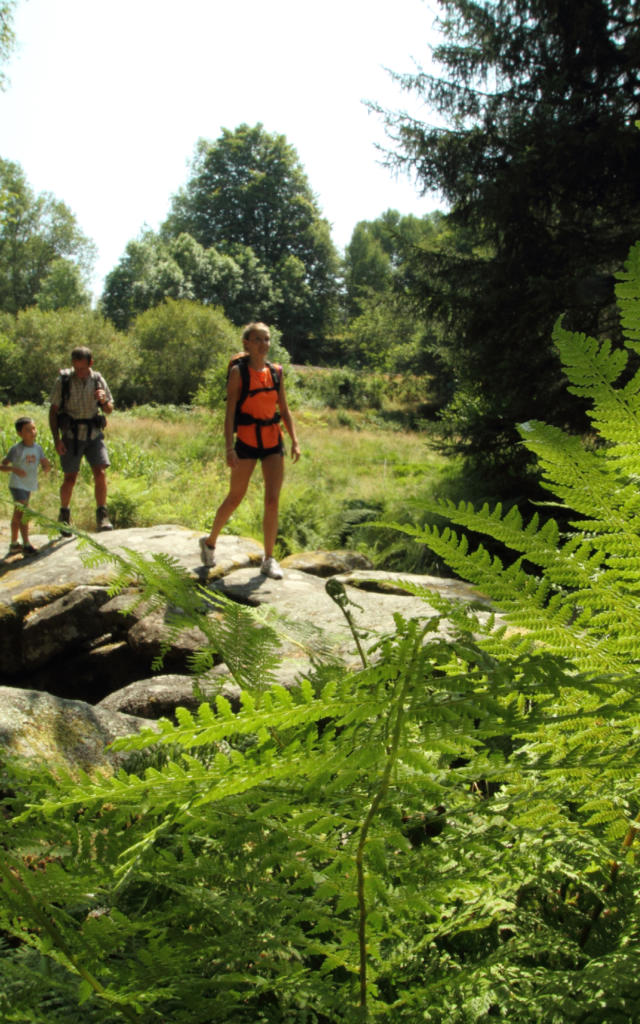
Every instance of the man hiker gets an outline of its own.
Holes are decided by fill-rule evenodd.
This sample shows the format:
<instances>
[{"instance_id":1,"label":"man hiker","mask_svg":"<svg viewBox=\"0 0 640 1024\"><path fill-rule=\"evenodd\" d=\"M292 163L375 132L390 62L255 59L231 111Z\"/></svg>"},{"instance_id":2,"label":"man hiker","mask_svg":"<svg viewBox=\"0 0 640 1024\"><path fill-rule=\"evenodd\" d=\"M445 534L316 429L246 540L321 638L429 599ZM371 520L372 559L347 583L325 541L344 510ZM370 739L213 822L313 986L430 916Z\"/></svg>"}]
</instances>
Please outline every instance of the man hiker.
<instances>
[{"instance_id":1,"label":"man hiker","mask_svg":"<svg viewBox=\"0 0 640 1024\"><path fill-rule=\"evenodd\" d=\"M87 460L93 472L96 504L96 523L98 531L113 530L106 508L107 492L106 469L110 464L103 433L107 415L113 411L113 400L107 384L102 375L92 368L93 360L90 348L81 346L73 349L71 356L72 368L60 371L50 397L49 424L64 476L60 491L60 510L58 522L66 525L70 523L70 501L83 455ZM71 531L61 528L62 534L69 535Z\"/></svg>"}]
</instances>

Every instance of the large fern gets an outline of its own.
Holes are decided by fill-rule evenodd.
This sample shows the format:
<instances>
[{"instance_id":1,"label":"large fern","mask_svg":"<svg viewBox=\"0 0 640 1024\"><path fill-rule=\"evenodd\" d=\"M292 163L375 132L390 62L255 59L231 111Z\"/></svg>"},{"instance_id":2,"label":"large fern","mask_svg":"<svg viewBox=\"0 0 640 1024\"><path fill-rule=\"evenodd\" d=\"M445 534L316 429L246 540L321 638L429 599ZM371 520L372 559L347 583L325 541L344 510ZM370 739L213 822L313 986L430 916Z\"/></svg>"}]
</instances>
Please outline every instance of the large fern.
<instances>
[{"instance_id":1,"label":"large fern","mask_svg":"<svg viewBox=\"0 0 640 1024\"><path fill-rule=\"evenodd\" d=\"M433 548L459 575L478 584L509 615L511 623L525 631L525 645L533 640L558 653L568 655L583 668L625 671L640 659L640 608L637 598L640 574L640 374L636 372L626 383L617 383L627 366L628 353L579 334L568 333L558 323L553 336L572 391L591 401L591 415L599 442L585 445L581 439L534 420L519 427L524 445L537 455L544 485L555 495L570 522L570 532L561 537L554 518L541 519L535 513L525 526L516 507L504 515L501 507L476 509L466 503L433 503L430 510L444 515L452 524L496 539L515 553L508 565L481 546L470 551L468 540L448 527L398 527ZM640 304L640 245L633 248L620 286L625 304L624 332L629 348L635 348Z\"/></svg>"},{"instance_id":2,"label":"large fern","mask_svg":"<svg viewBox=\"0 0 640 1024\"><path fill-rule=\"evenodd\" d=\"M276 625L256 612L223 603L193 583L169 560L121 555L116 588L136 577L141 600L163 605L171 629L198 625L204 636L199 672L221 657L243 689L237 715L223 697L117 745L130 749L130 767L113 777L53 777L8 764L3 769L5 815L0 823L0 923L7 940L0 948L0 1020L67 1022L254 1022L421 1021L613 1022L634 1020L640 990L638 886L635 852L640 725L638 686L637 535L633 434L637 417L635 381L616 385L625 361L607 347L594 345L556 329L571 385L590 395L600 441L587 446L537 423L523 427L523 442L537 452L548 487L557 495L571 530L562 536L552 519L522 522L516 512L439 505L456 525L489 534L514 552L501 562L450 529L412 528L411 532L496 601L507 622L427 593L424 620L396 619L395 630L364 645L345 593L330 586L352 626L363 664L359 672L322 661L291 691L263 684L277 668ZM626 273L627 337L635 345L639 261L634 251Z\"/></svg>"}]
</instances>

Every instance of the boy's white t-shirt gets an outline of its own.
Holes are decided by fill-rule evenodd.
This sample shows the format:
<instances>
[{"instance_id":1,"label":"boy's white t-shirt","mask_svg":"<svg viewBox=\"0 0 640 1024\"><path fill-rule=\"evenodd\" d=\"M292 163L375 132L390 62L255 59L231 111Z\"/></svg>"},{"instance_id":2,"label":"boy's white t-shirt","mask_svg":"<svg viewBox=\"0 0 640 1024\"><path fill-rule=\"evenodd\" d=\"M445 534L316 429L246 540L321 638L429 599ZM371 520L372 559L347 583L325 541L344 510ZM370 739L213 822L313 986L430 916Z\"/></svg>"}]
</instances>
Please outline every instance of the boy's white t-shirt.
<instances>
[{"instance_id":1,"label":"boy's white t-shirt","mask_svg":"<svg viewBox=\"0 0 640 1024\"><path fill-rule=\"evenodd\" d=\"M6 457L12 465L26 470L27 475L21 478L12 472L9 478L9 487L16 488L32 492L38 490L38 472L39 464L45 456L42 448L38 443L28 446L22 441L11 447Z\"/></svg>"}]
</instances>

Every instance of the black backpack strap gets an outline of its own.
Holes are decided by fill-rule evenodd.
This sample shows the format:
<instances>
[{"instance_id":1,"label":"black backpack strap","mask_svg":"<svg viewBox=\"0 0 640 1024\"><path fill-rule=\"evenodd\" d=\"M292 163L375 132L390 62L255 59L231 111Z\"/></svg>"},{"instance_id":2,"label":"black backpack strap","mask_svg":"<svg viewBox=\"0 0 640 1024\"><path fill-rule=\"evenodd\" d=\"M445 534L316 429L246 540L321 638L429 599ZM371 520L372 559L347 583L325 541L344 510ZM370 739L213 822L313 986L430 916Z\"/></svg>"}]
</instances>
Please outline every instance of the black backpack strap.
<instances>
[{"instance_id":1,"label":"black backpack strap","mask_svg":"<svg viewBox=\"0 0 640 1024\"><path fill-rule=\"evenodd\" d=\"M61 383L61 402L58 412L58 424L60 428L66 427L73 437L74 443L74 454L77 454L78 446L78 427L83 424L88 427L97 426L103 429L106 423L106 418L102 415L86 418L76 418L64 411L64 407L69 398L71 370L64 369L60 371ZM91 378L95 385L104 386L104 381L100 374L91 369Z\"/></svg>"},{"instance_id":2,"label":"black backpack strap","mask_svg":"<svg viewBox=\"0 0 640 1024\"><path fill-rule=\"evenodd\" d=\"M265 362L266 367L270 370L272 380L272 384L268 386L251 389L248 388L248 377L249 373L248 364L246 369L247 375L247 394L243 396L242 401L249 395L253 396L253 395L268 391L274 391L279 392L280 384L280 375L277 367L268 362Z\"/></svg>"},{"instance_id":3,"label":"black backpack strap","mask_svg":"<svg viewBox=\"0 0 640 1024\"><path fill-rule=\"evenodd\" d=\"M234 433L237 432L237 428L239 423L240 410L249 393L249 376L248 355L246 356L239 356L231 360L228 367L227 380L228 380L232 367L237 366L239 370L241 378L241 391L235 408L234 421Z\"/></svg>"},{"instance_id":4,"label":"black backpack strap","mask_svg":"<svg viewBox=\"0 0 640 1024\"><path fill-rule=\"evenodd\" d=\"M273 384L278 393L280 389L281 377L281 367L275 365L269 362L266 364L269 368L272 376Z\"/></svg>"},{"instance_id":5,"label":"black backpack strap","mask_svg":"<svg viewBox=\"0 0 640 1024\"><path fill-rule=\"evenodd\" d=\"M68 400L70 392L70 379L71 371L67 369L60 370L61 388L61 401L59 411L63 410L65 405Z\"/></svg>"},{"instance_id":6,"label":"black backpack strap","mask_svg":"<svg viewBox=\"0 0 640 1024\"><path fill-rule=\"evenodd\" d=\"M250 386L250 374L248 357L244 357L237 361L241 376L241 390L237 406L238 409L244 402L249 394Z\"/></svg>"}]
</instances>

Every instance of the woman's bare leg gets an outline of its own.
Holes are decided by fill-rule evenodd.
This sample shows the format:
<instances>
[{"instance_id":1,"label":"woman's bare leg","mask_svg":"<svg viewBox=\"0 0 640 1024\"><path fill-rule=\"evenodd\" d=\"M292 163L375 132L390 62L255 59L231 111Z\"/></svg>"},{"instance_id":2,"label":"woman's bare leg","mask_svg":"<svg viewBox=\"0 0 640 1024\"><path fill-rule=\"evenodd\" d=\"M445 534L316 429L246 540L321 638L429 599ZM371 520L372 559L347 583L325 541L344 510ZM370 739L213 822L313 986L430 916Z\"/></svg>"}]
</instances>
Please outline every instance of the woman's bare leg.
<instances>
[{"instance_id":1,"label":"woman's bare leg","mask_svg":"<svg viewBox=\"0 0 640 1024\"><path fill-rule=\"evenodd\" d=\"M214 548L220 533L227 522L244 497L257 460L251 459L241 459L231 468L229 492L217 510L211 530L206 542L210 548Z\"/></svg>"},{"instance_id":2,"label":"woman's bare leg","mask_svg":"<svg viewBox=\"0 0 640 1024\"><path fill-rule=\"evenodd\" d=\"M264 550L265 558L270 558L273 554L277 535L279 498L284 476L284 457L278 453L269 456L262 461L262 470L265 490L264 499L264 515L263 520Z\"/></svg>"}]
</instances>

